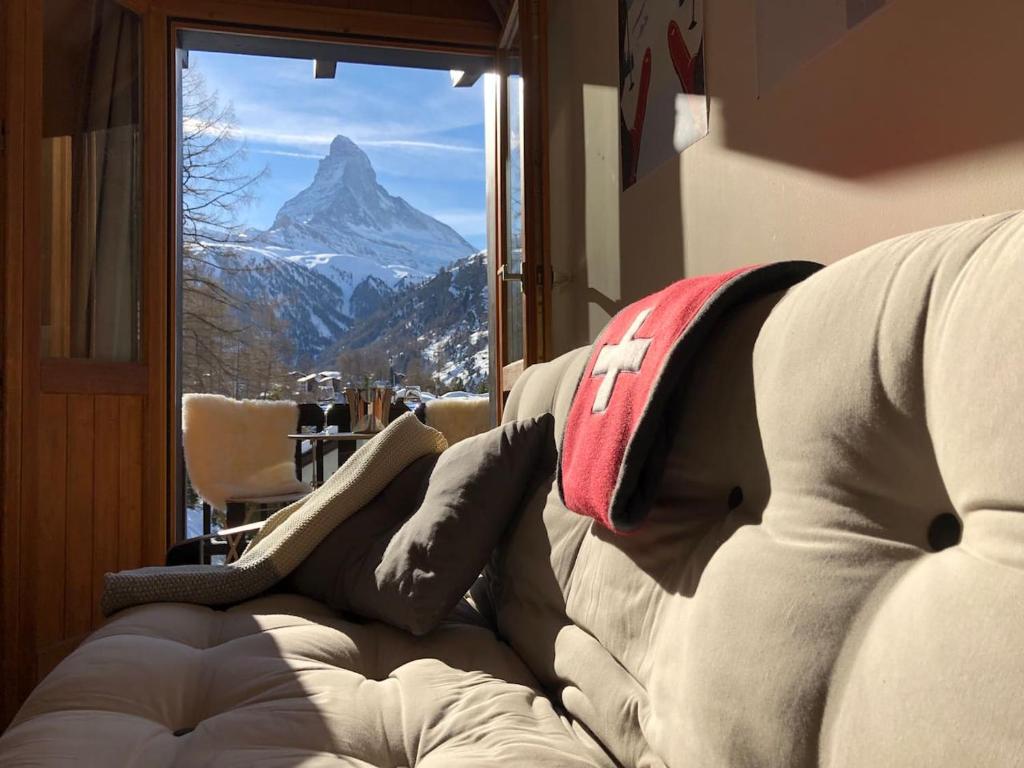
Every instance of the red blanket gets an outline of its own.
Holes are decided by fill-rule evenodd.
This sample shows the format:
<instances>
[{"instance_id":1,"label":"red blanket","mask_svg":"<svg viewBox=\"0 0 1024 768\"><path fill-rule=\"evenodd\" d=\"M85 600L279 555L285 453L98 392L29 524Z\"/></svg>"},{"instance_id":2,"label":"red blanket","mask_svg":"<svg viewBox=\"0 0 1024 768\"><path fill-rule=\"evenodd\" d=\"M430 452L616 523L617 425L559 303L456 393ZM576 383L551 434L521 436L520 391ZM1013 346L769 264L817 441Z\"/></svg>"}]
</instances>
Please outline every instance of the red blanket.
<instances>
[{"instance_id":1,"label":"red blanket","mask_svg":"<svg viewBox=\"0 0 1024 768\"><path fill-rule=\"evenodd\" d=\"M723 274L684 279L623 309L610 321L597 340L574 397L565 430L559 461L559 486L564 504L576 513L591 516L614 532L623 533L638 528L646 515L664 468L673 428L664 417L673 398L677 397L704 339L725 311L743 302L791 286L822 267L812 262L783 262L737 269Z\"/></svg>"}]
</instances>

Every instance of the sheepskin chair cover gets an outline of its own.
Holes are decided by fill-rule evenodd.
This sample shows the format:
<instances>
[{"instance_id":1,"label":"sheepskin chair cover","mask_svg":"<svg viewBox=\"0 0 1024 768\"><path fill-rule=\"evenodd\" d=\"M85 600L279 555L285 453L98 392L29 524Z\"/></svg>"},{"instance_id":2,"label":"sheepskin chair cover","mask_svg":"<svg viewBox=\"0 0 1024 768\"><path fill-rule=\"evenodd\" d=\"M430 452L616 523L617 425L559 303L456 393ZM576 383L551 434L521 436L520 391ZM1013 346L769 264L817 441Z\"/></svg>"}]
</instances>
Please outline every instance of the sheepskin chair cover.
<instances>
[{"instance_id":1,"label":"sheepskin chair cover","mask_svg":"<svg viewBox=\"0 0 1024 768\"><path fill-rule=\"evenodd\" d=\"M417 414L422 422L442 433L450 446L469 437L485 432L492 428L490 402L487 397L476 397L472 398L450 398L431 400L421 405L422 412Z\"/></svg>"},{"instance_id":2,"label":"sheepskin chair cover","mask_svg":"<svg viewBox=\"0 0 1024 768\"><path fill-rule=\"evenodd\" d=\"M292 401L236 400L215 394L190 394L184 396L182 408L184 456L189 477L197 494L215 508L225 511L227 502L232 499L283 495L309 491L310 487L295 477L294 444L287 436L298 427L298 405Z\"/></svg>"}]
</instances>

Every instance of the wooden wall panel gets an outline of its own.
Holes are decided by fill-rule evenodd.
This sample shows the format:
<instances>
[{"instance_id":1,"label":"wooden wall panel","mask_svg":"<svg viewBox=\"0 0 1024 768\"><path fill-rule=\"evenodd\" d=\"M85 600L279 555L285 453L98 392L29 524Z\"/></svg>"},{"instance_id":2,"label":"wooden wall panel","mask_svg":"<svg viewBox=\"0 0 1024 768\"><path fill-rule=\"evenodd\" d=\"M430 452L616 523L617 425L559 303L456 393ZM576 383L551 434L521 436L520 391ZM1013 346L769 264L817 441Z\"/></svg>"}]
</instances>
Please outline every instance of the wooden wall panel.
<instances>
[{"instance_id":1,"label":"wooden wall panel","mask_svg":"<svg viewBox=\"0 0 1024 768\"><path fill-rule=\"evenodd\" d=\"M280 0L282 5L290 6L298 5L317 6L342 10L383 11L389 13L413 15L425 15L438 18L460 19L480 21L493 26L499 21L489 0Z\"/></svg>"},{"instance_id":2,"label":"wooden wall panel","mask_svg":"<svg viewBox=\"0 0 1024 768\"><path fill-rule=\"evenodd\" d=\"M66 466L68 450L67 395L45 395L40 398L37 429L40 450L34 461L35 481L33 490L36 501L36 513L31 521L25 520L22 578L20 582L22 603L31 609L31 618L26 627L31 633L32 648L35 653L57 644L64 638L66 549L66 509L67 505ZM25 659L34 666L35 658Z\"/></svg>"},{"instance_id":3,"label":"wooden wall panel","mask_svg":"<svg viewBox=\"0 0 1024 768\"><path fill-rule=\"evenodd\" d=\"M0 195L3 205L0 233L2 238L3 374L0 378L0 408L2 412L2 480L0 486L0 607L2 665L0 671L4 683L0 688L0 729L6 724L22 696L21 671L25 661L21 652L26 620L21 602L20 587L26 576L26 563L21 550L22 498L22 379L23 199L20 192L24 176L24 116L26 37L26 11L20 3L0 2L0 69L4 86L0 91L0 106L5 124L5 150L0 156L3 173Z\"/></svg>"},{"instance_id":4,"label":"wooden wall panel","mask_svg":"<svg viewBox=\"0 0 1024 768\"><path fill-rule=\"evenodd\" d=\"M174 438L170 417L174 395L172 358L178 283L173 263L177 238L172 229L170 212L177 199L172 167L176 168L175 133L168 130L172 124L171 93L167 90L171 79L173 52L168 47L170 36L167 16L154 8L144 16L143 72L158 73L144 78L142 137L143 204L142 299L142 354L146 367L146 397L138 399L138 420L131 423L145 438L133 439L137 450L131 461L138 461L137 477L146 494L145 515L140 520L142 565L162 564L166 552L171 524L170 447Z\"/></svg>"},{"instance_id":5,"label":"wooden wall panel","mask_svg":"<svg viewBox=\"0 0 1024 768\"><path fill-rule=\"evenodd\" d=\"M89 395L68 395L68 436L66 472L67 500L65 511L66 524L65 559L65 638L80 636L90 629L92 618L91 600L92 596L94 491L94 462L93 447L95 415L94 410L95 397ZM40 488L41 496L46 489Z\"/></svg>"},{"instance_id":6,"label":"wooden wall panel","mask_svg":"<svg viewBox=\"0 0 1024 768\"><path fill-rule=\"evenodd\" d=\"M144 397L137 395L43 394L39 398L39 413L34 428L39 453L31 463L33 513L21 539L17 598L29 615L22 616L20 644L21 674L4 678L6 683L26 691L46 674L90 632L104 622L98 606L105 572L146 565L142 556L143 500L143 431Z\"/></svg>"},{"instance_id":7,"label":"wooden wall panel","mask_svg":"<svg viewBox=\"0 0 1024 768\"><path fill-rule=\"evenodd\" d=\"M94 404L94 475L92 549L93 558L91 580L91 625L96 626L103 620L99 608L99 600L102 593L103 576L106 572L119 570L118 549L121 543L119 510L120 494L120 398L112 395L97 395Z\"/></svg>"},{"instance_id":8,"label":"wooden wall panel","mask_svg":"<svg viewBox=\"0 0 1024 768\"><path fill-rule=\"evenodd\" d=\"M118 402L119 407L118 504L118 569L132 568L143 563L142 554L142 522L143 432L143 397L119 397ZM147 564L158 564L151 561Z\"/></svg>"}]
</instances>

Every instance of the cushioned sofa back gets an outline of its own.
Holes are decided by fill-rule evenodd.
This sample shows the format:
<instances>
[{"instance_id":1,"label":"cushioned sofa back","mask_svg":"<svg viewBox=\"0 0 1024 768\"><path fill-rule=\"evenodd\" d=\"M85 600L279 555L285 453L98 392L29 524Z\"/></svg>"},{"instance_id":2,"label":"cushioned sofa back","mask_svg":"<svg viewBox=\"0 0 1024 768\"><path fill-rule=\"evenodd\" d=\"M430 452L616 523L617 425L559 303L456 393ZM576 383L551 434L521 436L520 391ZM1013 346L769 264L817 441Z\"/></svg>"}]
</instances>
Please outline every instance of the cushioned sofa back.
<instances>
[{"instance_id":1,"label":"cushioned sofa back","mask_svg":"<svg viewBox=\"0 0 1024 768\"><path fill-rule=\"evenodd\" d=\"M1010 765L1024 763L1024 697L1019 695L1024 670L1024 425L1024 217L1005 215L898 238L843 260L787 292L734 312L714 335L686 394L675 442L650 523L634 536L616 537L565 510L551 484L531 499L493 565L490 584L499 630L574 718L596 735L621 764L643 766L918 766ZM510 398L507 419L553 411L560 431L588 349L528 370Z\"/></svg>"}]
</instances>

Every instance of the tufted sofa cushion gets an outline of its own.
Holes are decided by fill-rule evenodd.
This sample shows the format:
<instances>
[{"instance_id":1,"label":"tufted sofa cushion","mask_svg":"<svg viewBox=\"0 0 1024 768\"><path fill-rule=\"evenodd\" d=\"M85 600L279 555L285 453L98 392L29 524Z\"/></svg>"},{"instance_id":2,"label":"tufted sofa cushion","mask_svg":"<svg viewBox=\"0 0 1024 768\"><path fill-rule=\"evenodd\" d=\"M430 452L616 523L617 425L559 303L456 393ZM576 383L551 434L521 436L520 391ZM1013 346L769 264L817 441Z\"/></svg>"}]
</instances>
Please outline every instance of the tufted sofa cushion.
<instances>
[{"instance_id":1,"label":"tufted sofa cushion","mask_svg":"<svg viewBox=\"0 0 1024 768\"><path fill-rule=\"evenodd\" d=\"M687 395L663 480L646 524L634 533L621 537L564 508L553 482L532 499L492 565L489 599L501 634L573 717L580 719L624 766L692 765L658 743L679 726L678 693L671 689L682 683L671 668L685 655L685 646L703 636L698 628L676 614L690 605L699 585L704 562L742 525L754 523L768 496L768 478L757 430L753 394L751 352L759 329L780 296L773 294L730 314L712 335ZM526 380L510 399L507 418L520 418L548 408L556 415L556 434L560 435L575 386L590 351L583 348L523 374ZM743 503L730 512L738 494L742 488Z\"/></svg>"},{"instance_id":2,"label":"tufted sofa cushion","mask_svg":"<svg viewBox=\"0 0 1024 768\"><path fill-rule=\"evenodd\" d=\"M489 598L501 632L545 686L627 766L967 766L1024 764L1023 698L1024 590L1024 367L1024 215L998 216L898 238L846 259L791 289L733 313L717 332L684 396L676 436L651 522L634 536L617 537L564 509L553 486L532 499L492 566ZM505 418L552 410L560 435L587 349L525 372Z\"/></svg>"},{"instance_id":3,"label":"tufted sofa cushion","mask_svg":"<svg viewBox=\"0 0 1024 768\"><path fill-rule=\"evenodd\" d=\"M6 768L22 766L273 766L380 766L434 768L490 766L587 766L607 764L600 750L584 732L575 730L540 692L534 678L505 644L498 643L488 628L453 621L421 639L378 623L359 624L344 620L315 601L291 595L275 595L253 600L224 612L183 604L157 604L127 610L93 635L38 686L0 742L0 763Z\"/></svg>"}]
</instances>

